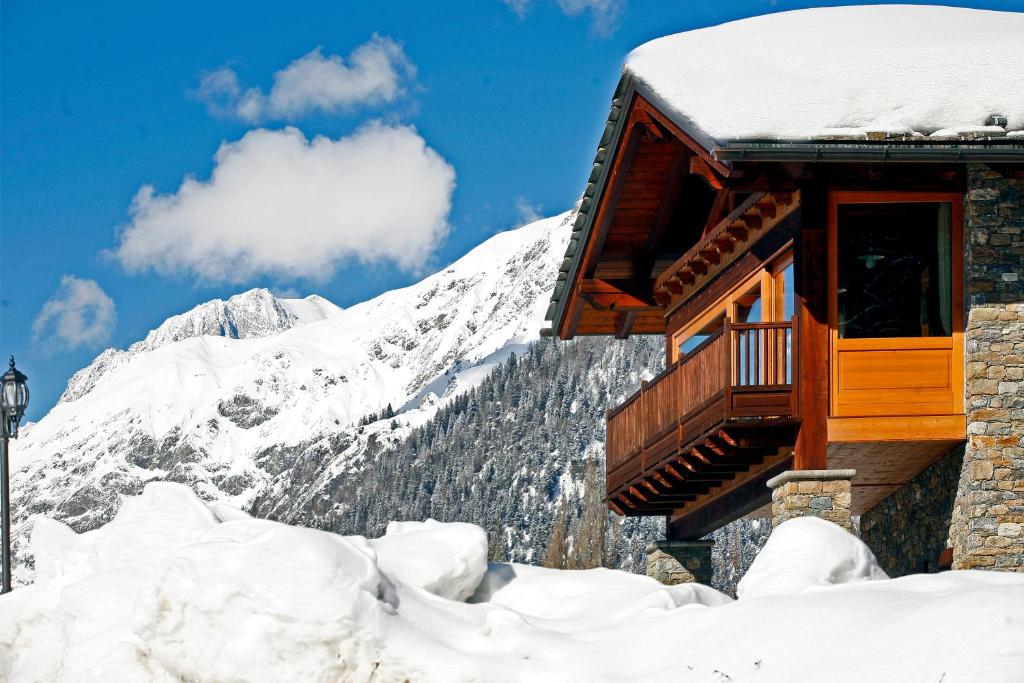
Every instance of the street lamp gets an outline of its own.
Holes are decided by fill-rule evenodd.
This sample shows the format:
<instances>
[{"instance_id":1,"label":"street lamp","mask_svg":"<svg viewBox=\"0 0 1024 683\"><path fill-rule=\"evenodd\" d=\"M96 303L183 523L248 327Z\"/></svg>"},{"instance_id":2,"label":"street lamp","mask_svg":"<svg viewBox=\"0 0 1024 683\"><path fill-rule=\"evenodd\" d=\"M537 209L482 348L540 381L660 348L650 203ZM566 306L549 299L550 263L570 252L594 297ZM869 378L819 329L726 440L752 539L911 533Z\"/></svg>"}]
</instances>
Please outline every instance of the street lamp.
<instances>
[{"instance_id":1,"label":"street lamp","mask_svg":"<svg viewBox=\"0 0 1024 683\"><path fill-rule=\"evenodd\" d=\"M11 568L11 536L9 494L9 477L8 444L9 438L17 438L20 421L28 404L29 396L26 376L16 369L13 356L11 356L8 370L0 379L0 415L2 415L2 433L0 459L0 527L2 527L2 583L0 594L10 592L12 583Z\"/></svg>"}]
</instances>

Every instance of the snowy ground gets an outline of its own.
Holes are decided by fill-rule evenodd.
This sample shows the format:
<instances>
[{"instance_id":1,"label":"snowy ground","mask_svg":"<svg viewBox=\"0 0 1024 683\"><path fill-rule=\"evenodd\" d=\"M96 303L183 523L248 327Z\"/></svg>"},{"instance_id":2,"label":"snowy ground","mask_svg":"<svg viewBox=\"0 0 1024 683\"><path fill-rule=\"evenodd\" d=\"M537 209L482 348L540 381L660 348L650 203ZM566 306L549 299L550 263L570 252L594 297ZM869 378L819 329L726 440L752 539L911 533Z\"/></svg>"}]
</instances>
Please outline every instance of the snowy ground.
<instances>
[{"instance_id":1,"label":"snowy ground","mask_svg":"<svg viewBox=\"0 0 1024 683\"><path fill-rule=\"evenodd\" d=\"M467 524L393 523L381 539L347 537L255 519L227 506L206 506L185 486L158 482L125 503L114 522L79 536L55 521L37 521L32 541L37 567L36 583L0 598L0 680L235 681L443 681L494 680L565 681L626 680L746 681L1019 681L1024 670L1024 575L959 571L887 580L865 545L839 528L816 519L792 520L776 531L741 585L737 602L705 586L664 587L647 578L611 570L559 571L520 565L485 563L486 537L480 528Z\"/></svg>"}]
</instances>

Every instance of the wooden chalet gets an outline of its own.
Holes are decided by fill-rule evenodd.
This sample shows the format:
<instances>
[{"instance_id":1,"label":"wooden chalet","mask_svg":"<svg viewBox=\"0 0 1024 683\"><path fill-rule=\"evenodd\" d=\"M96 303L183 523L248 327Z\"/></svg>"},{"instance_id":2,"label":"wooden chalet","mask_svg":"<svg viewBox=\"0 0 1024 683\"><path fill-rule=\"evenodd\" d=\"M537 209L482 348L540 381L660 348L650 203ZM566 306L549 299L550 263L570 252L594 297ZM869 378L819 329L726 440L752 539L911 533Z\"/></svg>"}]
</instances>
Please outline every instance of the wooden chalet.
<instances>
[{"instance_id":1,"label":"wooden chalet","mask_svg":"<svg viewBox=\"0 0 1024 683\"><path fill-rule=\"evenodd\" d=\"M768 513L771 496L767 481L786 470L853 470L851 514L866 512L967 437L964 380L964 202L969 164L984 164L1011 178L1024 177L1024 138L957 134L938 138L871 132L857 139L713 140L627 68L616 92L549 313L552 334L563 340L586 335L664 335L667 368L607 413L607 505L620 516L667 516L670 539L695 539L743 515ZM778 97L786 97L785 83L775 83Z\"/></svg>"}]
</instances>

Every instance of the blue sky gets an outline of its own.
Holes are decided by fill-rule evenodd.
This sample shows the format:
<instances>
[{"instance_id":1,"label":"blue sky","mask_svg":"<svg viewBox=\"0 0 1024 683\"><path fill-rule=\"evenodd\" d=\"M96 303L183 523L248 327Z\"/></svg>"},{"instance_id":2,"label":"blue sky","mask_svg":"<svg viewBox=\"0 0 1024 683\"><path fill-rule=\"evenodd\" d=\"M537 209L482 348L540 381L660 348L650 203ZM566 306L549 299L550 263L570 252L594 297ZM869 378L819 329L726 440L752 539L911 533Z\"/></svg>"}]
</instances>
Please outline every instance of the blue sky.
<instances>
[{"instance_id":1,"label":"blue sky","mask_svg":"<svg viewBox=\"0 0 1024 683\"><path fill-rule=\"evenodd\" d=\"M758 14L812 5L779 1L484 0L444 3L402 2L67 2L4 0L2 7L2 162L0 220L0 353L15 354L34 391L29 417L36 420L52 406L70 375L107 346L125 347L166 318L204 301L260 286L301 295L317 292L344 306L413 281L453 260L495 232L515 226L532 212L549 215L569 208L583 188L624 54L652 37ZM302 217L276 230L276 215L260 206L252 226L225 225L257 199L292 179L300 186L280 192L279 203L303 207ZM364 177L389 178L391 153L396 154L410 187L400 202ZM236 162L212 188L207 187L222 142ZM373 253L372 231L387 231L388 221L404 226L391 246ZM327 99L308 89L323 74L338 79ZM363 217L380 205L380 223L360 233ZM971 5L1024 11L1024 0ZM249 229L263 230L259 250L242 243ZM177 194L186 177L197 179L198 192ZM267 161L263 177L247 174L259 157ZM317 135L328 138L315 155L308 141ZM353 150L362 150L363 161L353 166Z\"/></svg>"}]
</instances>

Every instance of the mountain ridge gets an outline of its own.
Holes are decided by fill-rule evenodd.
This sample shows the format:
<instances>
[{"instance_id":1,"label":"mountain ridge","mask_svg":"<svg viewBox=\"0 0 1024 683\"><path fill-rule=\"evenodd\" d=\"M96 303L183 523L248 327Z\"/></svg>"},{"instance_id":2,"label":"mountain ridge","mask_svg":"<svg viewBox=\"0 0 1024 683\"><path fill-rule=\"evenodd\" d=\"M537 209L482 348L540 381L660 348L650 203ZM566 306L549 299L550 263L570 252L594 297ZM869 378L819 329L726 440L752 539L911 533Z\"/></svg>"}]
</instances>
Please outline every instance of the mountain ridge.
<instances>
[{"instance_id":1,"label":"mountain ridge","mask_svg":"<svg viewBox=\"0 0 1024 683\"><path fill-rule=\"evenodd\" d=\"M300 455L329 460L335 471L362 457L371 444L396 443L450 400L479 383L494 367L538 338L547 299L569 235L571 212L495 235L447 267L419 282L341 310L322 297L284 300L261 288L205 303L172 317L125 350L108 349L72 378L61 400L23 435L12 459L17 546L22 543L29 514L53 515L84 531L110 520L122 497L134 493L148 480L163 479L187 483L203 496L244 507L258 495L267 495ZM389 404L399 411L396 419L361 427L364 416L381 413Z\"/></svg>"}]
</instances>

